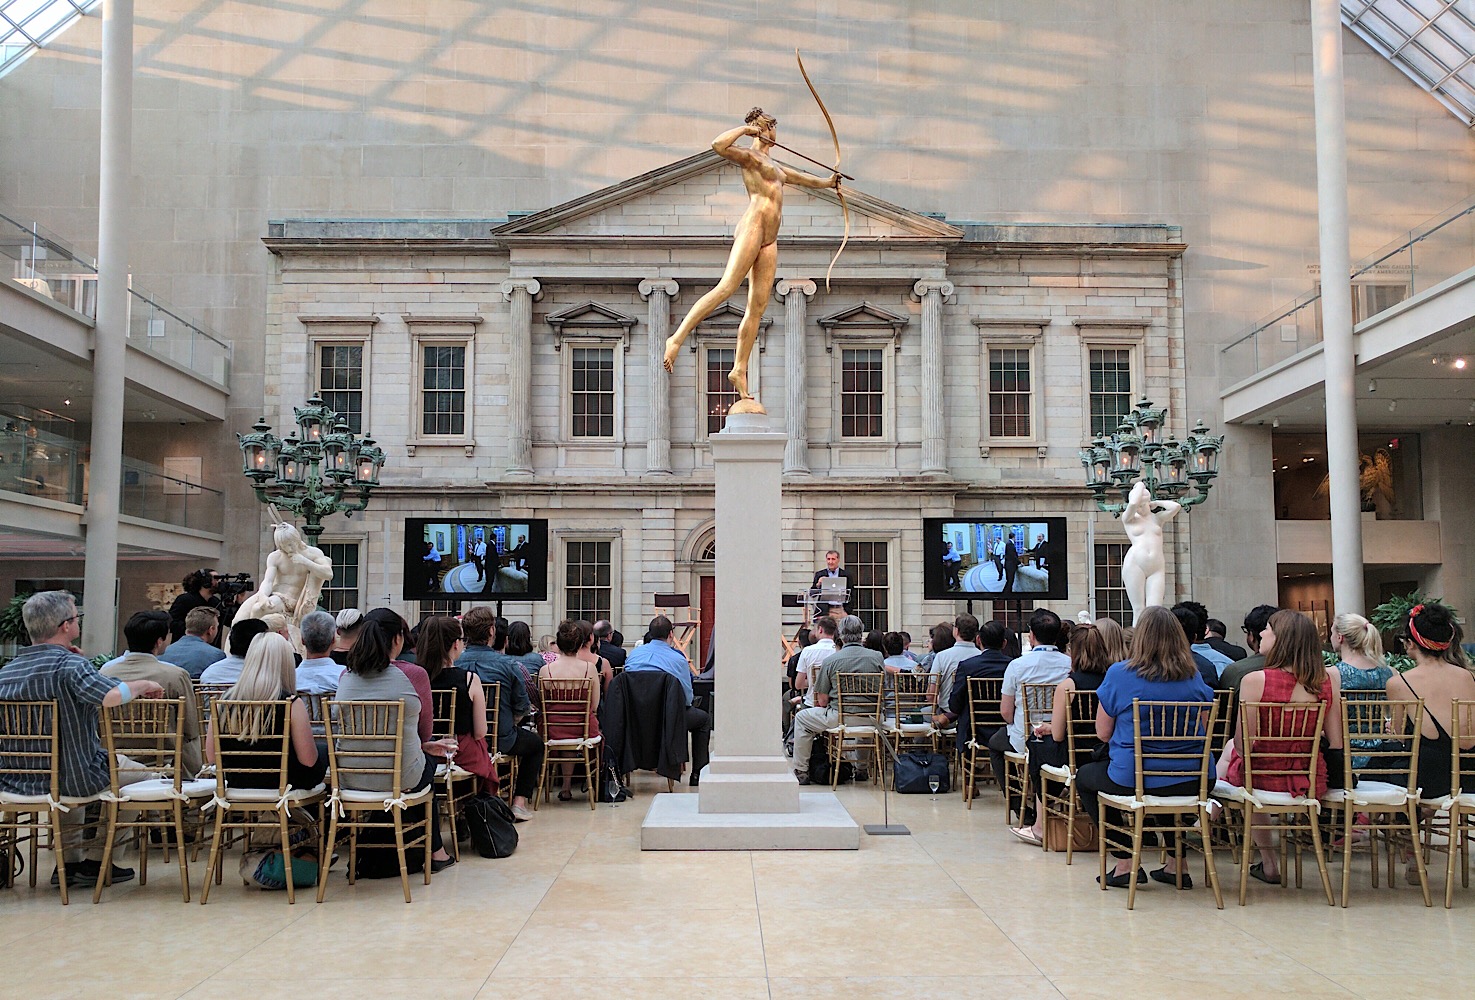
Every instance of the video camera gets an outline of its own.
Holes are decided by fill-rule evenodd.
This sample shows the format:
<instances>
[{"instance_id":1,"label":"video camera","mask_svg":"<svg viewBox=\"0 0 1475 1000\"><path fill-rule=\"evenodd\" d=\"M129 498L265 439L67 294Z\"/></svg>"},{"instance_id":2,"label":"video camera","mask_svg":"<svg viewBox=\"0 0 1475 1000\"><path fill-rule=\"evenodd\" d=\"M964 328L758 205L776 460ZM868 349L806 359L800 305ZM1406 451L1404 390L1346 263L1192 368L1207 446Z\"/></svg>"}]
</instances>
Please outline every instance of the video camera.
<instances>
[{"instance_id":1,"label":"video camera","mask_svg":"<svg viewBox=\"0 0 1475 1000\"><path fill-rule=\"evenodd\" d=\"M255 591L256 586L250 573L243 572L232 575L215 573L214 578L215 584L213 590L223 599L230 598Z\"/></svg>"}]
</instances>

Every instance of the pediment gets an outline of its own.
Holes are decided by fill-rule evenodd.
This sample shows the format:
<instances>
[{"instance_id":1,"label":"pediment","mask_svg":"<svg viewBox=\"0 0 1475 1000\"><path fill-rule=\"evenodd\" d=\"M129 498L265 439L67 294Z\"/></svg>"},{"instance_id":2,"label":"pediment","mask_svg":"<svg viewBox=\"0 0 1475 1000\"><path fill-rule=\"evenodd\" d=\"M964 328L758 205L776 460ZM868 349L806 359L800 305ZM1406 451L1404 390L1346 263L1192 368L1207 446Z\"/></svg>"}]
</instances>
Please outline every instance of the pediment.
<instances>
[{"instance_id":1,"label":"pediment","mask_svg":"<svg viewBox=\"0 0 1475 1000\"><path fill-rule=\"evenodd\" d=\"M636 317L594 300L587 300L545 316L545 321L554 331L554 351L560 351L566 338L593 338L619 340L624 351L629 351L630 331L639 321Z\"/></svg>"},{"instance_id":2,"label":"pediment","mask_svg":"<svg viewBox=\"0 0 1475 1000\"><path fill-rule=\"evenodd\" d=\"M826 351L832 353L835 343L873 343L880 338L889 338L893 350L899 350L901 330L911 322L910 316L890 310L869 301L864 302L837 310L820 317L816 321L823 331Z\"/></svg>"},{"instance_id":3,"label":"pediment","mask_svg":"<svg viewBox=\"0 0 1475 1000\"><path fill-rule=\"evenodd\" d=\"M746 312L745 307L730 301L723 303L697 325L689 341L691 351L696 351L700 340L736 340L741 324ZM766 315L758 321L757 345L760 354L766 353L766 337L773 320Z\"/></svg>"},{"instance_id":4,"label":"pediment","mask_svg":"<svg viewBox=\"0 0 1475 1000\"><path fill-rule=\"evenodd\" d=\"M676 239L729 238L748 201L738 166L708 150L539 212L514 219L491 232L500 239L653 238ZM963 231L935 217L913 212L847 186L844 192L850 210L851 240L892 240L961 241ZM790 186L786 188L781 243L803 239L838 239L844 231L844 216L834 192Z\"/></svg>"}]
</instances>

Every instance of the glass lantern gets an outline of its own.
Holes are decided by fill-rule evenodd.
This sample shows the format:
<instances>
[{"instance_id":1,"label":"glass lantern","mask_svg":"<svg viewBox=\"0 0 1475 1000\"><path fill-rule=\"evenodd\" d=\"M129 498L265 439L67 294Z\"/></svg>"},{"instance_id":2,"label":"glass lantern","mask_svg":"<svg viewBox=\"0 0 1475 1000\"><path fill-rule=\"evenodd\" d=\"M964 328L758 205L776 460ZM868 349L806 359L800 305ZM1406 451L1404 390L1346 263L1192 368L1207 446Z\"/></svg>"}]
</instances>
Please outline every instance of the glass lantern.
<instances>
[{"instance_id":1,"label":"glass lantern","mask_svg":"<svg viewBox=\"0 0 1475 1000\"><path fill-rule=\"evenodd\" d=\"M252 433L242 435L238 434L238 439L243 458L243 474L251 478L259 484L264 482L275 474L281 445L281 441L272 434L270 426L266 424L263 417L253 426Z\"/></svg>"},{"instance_id":2,"label":"glass lantern","mask_svg":"<svg viewBox=\"0 0 1475 1000\"><path fill-rule=\"evenodd\" d=\"M325 427L331 427L331 422L336 415L323 401L319 395L315 393L309 399L306 406L294 408L296 420L301 431L302 442L306 444L317 444L322 441Z\"/></svg>"},{"instance_id":3,"label":"glass lantern","mask_svg":"<svg viewBox=\"0 0 1475 1000\"><path fill-rule=\"evenodd\" d=\"M385 462L384 452L378 448L371 437L365 437L357 452L354 479L359 486L370 487L379 486L379 473Z\"/></svg>"},{"instance_id":4,"label":"glass lantern","mask_svg":"<svg viewBox=\"0 0 1475 1000\"><path fill-rule=\"evenodd\" d=\"M333 427L332 432L325 436L323 442L323 462L326 475L336 480L353 478L359 444L350 431L346 422L340 418Z\"/></svg>"},{"instance_id":5,"label":"glass lantern","mask_svg":"<svg viewBox=\"0 0 1475 1000\"><path fill-rule=\"evenodd\" d=\"M1166 416L1166 408L1154 408L1150 400L1143 397L1136 405L1136 426L1145 445L1152 445L1156 444Z\"/></svg>"},{"instance_id":6,"label":"glass lantern","mask_svg":"<svg viewBox=\"0 0 1475 1000\"><path fill-rule=\"evenodd\" d=\"M306 482L309 464L302 453L295 435L290 435L282 444L278 459L278 480L284 484L301 484Z\"/></svg>"}]
</instances>

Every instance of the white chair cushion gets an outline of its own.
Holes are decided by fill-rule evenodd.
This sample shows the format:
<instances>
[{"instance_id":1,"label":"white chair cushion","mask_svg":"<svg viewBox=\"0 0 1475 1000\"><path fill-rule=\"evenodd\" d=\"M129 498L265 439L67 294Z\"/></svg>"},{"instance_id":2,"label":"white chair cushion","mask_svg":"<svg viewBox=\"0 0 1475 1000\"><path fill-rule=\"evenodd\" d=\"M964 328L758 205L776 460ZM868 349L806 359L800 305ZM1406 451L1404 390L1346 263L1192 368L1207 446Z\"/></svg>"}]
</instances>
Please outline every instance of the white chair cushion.
<instances>
[{"instance_id":1,"label":"white chair cushion","mask_svg":"<svg viewBox=\"0 0 1475 1000\"><path fill-rule=\"evenodd\" d=\"M1159 796L1146 793L1140 801L1131 795L1118 795L1101 793L1099 799L1116 808L1127 811L1139 811L1145 808L1166 809L1176 809L1186 812L1195 811L1202 805L1207 805L1198 800L1196 796Z\"/></svg>"},{"instance_id":2,"label":"white chair cushion","mask_svg":"<svg viewBox=\"0 0 1475 1000\"><path fill-rule=\"evenodd\" d=\"M1319 803L1317 799L1304 796L1296 796L1286 792L1267 790L1255 790L1243 794L1258 807L1264 809L1279 807L1287 808L1313 806L1319 808Z\"/></svg>"},{"instance_id":3,"label":"white chair cushion","mask_svg":"<svg viewBox=\"0 0 1475 1000\"><path fill-rule=\"evenodd\" d=\"M1073 780L1073 773L1068 767L1064 766L1050 765L1046 764L1041 766L1040 771L1042 775L1048 775L1052 778L1062 781L1068 784Z\"/></svg>"},{"instance_id":4,"label":"white chair cushion","mask_svg":"<svg viewBox=\"0 0 1475 1000\"><path fill-rule=\"evenodd\" d=\"M383 791L372 791L349 789L339 789L336 794L339 800L346 803L372 803L382 807L384 802L389 798L389 792ZM412 806L422 803L433 793L433 789L428 787L417 792L402 794L402 799L406 806Z\"/></svg>"},{"instance_id":5,"label":"white chair cushion","mask_svg":"<svg viewBox=\"0 0 1475 1000\"><path fill-rule=\"evenodd\" d=\"M1420 798L1420 805L1440 811L1447 811L1457 804L1464 810L1475 810L1475 793L1464 793L1459 795L1447 795L1437 799Z\"/></svg>"},{"instance_id":6,"label":"white chair cushion","mask_svg":"<svg viewBox=\"0 0 1475 1000\"><path fill-rule=\"evenodd\" d=\"M231 804L275 803L279 797L276 789L232 788L227 788L225 798ZM323 783L309 789L291 789L286 796L288 803L297 803L326 793L326 787Z\"/></svg>"},{"instance_id":7,"label":"white chair cushion","mask_svg":"<svg viewBox=\"0 0 1475 1000\"><path fill-rule=\"evenodd\" d=\"M51 801L48 795L24 795L0 792L0 806L13 805L27 805L48 806ZM103 793L99 793L95 795L80 797L73 797L63 796L59 799L60 804L69 808L91 804L100 800Z\"/></svg>"},{"instance_id":8,"label":"white chair cushion","mask_svg":"<svg viewBox=\"0 0 1475 1000\"><path fill-rule=\"evenodd\" d=\"M835 727L828 731L844 735L872 735L876 733L878 729L874 726L868 725L842 726Z\"/></svg>"},{"instance_id":9,"label":"white chair cushion","mask_svg":"<svg viewBox=\"0 0 1475 1000\"><path fill-rule=\"evenodd\" d=\"M134 783L122 787L121 799L128 802L155 802L172 800L175 796L173 779L153 779ZM216 792L216 781L212 778L200 778L181 782L180 792L186 799L210 798Z\"/></svg>"},{"instance_id":10,"label":"white chair cushion","mask_svg":"<svg viewBox=\"0 0 1475 1000\"><path fill-rule=\"evenodd\" d=\"M1212 798L1230 802L1242 802L1245 798L1244 788L1232 784L1222 779L1217 779L1210 794Z\"/></svg>"},{"instance_id":11,"label":"white chair cushion","mask_svg":"<svg viewBox=\"0 0 1475 1000\"><path fill-rule=\"evenodd\" d=\"M1027 762L1027 758L1026 754L1021 753L1010 750L1004 752L1004 758L1009 761L1019 763L1023 763Z\"/></svg>"},{"instance_id":12,"label":"white chair cushion","mask_svg":"<svg viewBox=\"0 0 1475 1000\"><path fill-rule=\"evenodd\" d=\"M597 745L602 743L602 735L584 739L560 739L548 740L545 745L549 747L572 748Z\"/></svg>"},{"instance_id":13,"label":"white chair cushion","mask_svg":"<svg viewBox=\"0 0 1475 1000\"><path fill-rule=\"evenodd\" d=\"M1357 806L1383 805L1388 806L1402 806L1407 804L1410 797L1405 787L1377 781L1365 780L1359 782L1357 788L1352 790L1340 789L1330 789L1322 801L1327 804L1340 805L1348 802Z\"/></svg>"}]
</instances>

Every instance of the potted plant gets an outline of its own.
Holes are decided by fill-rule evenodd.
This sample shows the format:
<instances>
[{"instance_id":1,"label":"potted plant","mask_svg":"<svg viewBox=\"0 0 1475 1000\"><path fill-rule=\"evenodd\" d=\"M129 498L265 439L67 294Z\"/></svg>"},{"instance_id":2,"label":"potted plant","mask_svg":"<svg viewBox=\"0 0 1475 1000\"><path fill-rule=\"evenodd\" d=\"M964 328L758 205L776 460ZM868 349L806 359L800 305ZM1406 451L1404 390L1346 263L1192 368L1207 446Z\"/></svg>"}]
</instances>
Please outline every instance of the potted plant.
<instances>
[{"instance_id":1,"label":"potted plant","mask_svg":"<svg viewBox=\"0 0 1475 1000\"><path fill-rule=\"evenodd\" d=\"M1402 637L1409 613L1418 604L1438 602L1439 598L1428 598L1416 591L1405 595L1393 597L1374 608L1368 617L1370 621L1382 636L1388 665L1399 672L1409 669L1414 662L1403 650Z\"/></svg>"},{"instance_id":2,"label":"potted plant","mask_svg":"<svg viewBox=\"0 0 1475 1000\"><path fill-rule=\"evenodd\" d=\"M23 606L31 594L16 594L0 612L0 662L5 662L14 656L18 648L29 644L29 637L24 628L22 612Z\"/></svg>"}]
</instances>

